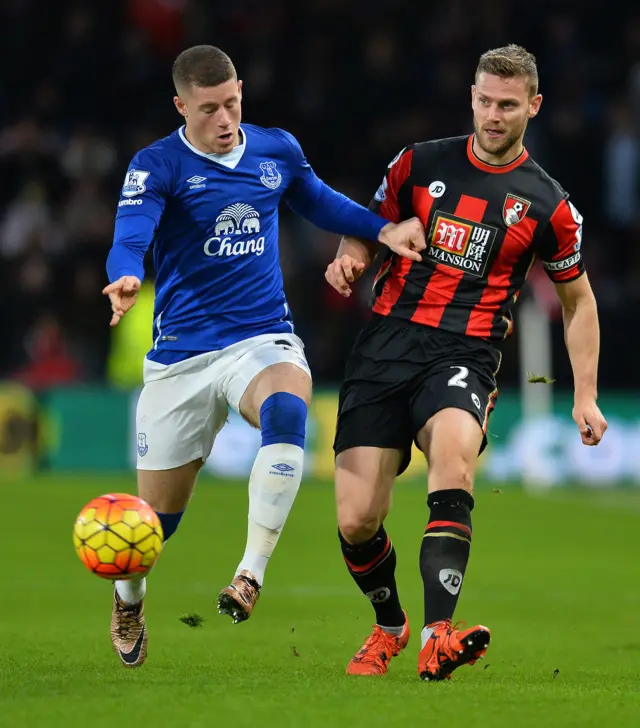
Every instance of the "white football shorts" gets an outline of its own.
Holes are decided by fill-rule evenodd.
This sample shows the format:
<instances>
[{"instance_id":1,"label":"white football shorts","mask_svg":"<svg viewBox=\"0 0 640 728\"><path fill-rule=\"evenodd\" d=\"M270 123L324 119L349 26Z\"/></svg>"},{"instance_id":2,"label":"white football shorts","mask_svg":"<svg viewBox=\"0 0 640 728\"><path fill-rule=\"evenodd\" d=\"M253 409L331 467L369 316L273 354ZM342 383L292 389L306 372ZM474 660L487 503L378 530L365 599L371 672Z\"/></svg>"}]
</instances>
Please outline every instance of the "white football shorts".
<instances>
[{"instance_id":1,"label":"white football shorts","mask_svg":"<svg viewBox=\"0 0 640 728\"><path fill-rule=\"evenodd\" d=\"M226 422L229 405L238 412L241 398L254 377L269 366L280 363L292 363L311 375L302 341L295 334L267 334L250 338L218 351L204 353L175 364L165 365L145 359L143 370L144 385L137 406L136 420L137 430L137 468L141 470L163 470L177 467L198 459L206 461L211 451L217 434Z\"/></svg>"}]
</instances>

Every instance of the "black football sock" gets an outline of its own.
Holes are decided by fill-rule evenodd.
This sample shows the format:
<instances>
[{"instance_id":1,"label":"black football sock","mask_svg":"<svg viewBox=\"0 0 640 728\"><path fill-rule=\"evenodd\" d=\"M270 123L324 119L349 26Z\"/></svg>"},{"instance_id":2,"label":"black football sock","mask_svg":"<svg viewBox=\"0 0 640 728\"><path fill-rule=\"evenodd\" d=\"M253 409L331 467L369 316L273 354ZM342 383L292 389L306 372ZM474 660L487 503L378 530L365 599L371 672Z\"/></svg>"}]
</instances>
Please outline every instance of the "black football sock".
<instances>
[{"instance_id":1,"label":"black football sock","mask_svg":"<svg viewBox=\"0 0 640 728\"><path fill-rule=\"evenodd\" d=\"M374 537L364 543L355 545L349 544L339 532L343 557L348 569L357 585L372 603L376 616L376 623L384 627L401 627L405 622L405 617L399 601L395 578L396 556L395 550L382 524Z\"/></svg>"},{"instance_id":2,"label":"black football sock","mask_svg":"<svg viewBox=\"0 0 640 728\"><path fill-rule=\"evenodd\" d=\"M458 600L470 552L472 530L471 525L471 512L474 506L474 500L470 493L461 489L439 491L429 495L427 502L430 509L430 517L421 546L420 555L420 569L424 585L425 625L441 620L452 619Z\"/></svg>"}]
</instances>

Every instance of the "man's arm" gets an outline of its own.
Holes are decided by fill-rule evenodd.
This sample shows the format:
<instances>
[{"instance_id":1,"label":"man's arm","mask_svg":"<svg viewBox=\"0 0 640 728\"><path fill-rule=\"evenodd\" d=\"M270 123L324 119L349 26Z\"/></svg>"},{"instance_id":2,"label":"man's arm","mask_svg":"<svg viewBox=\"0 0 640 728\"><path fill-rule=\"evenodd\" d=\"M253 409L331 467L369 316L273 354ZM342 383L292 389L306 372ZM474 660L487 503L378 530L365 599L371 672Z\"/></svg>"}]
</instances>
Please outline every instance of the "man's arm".
<instances>
[{"instance_id":1,"label":"man's arm","mask_svg":"<svg viewBox=\"0 0 640 728\"><path fill-rule=\"evenodd\" d=\"M594 295L586 274L568 283L556 283L555 287L562 305L566 348L570 359L574 380L574 402L573 417L581 432L582 440L585 445L597 445L607 428L607 424L596 403L597 397L597 380L600 338L597 307Z\"/></svg>"},{"instance_id":2,"label":"man's arm","mask_svg":"<svg viewBox=\"0 0 640 728\"><path fill-rule=\"evenodd\" d=\"M599 353L599 326L596 300L586 274L568 283L556 283L555 288L562 305L564 326L565 343L573 369L575 394L576 398L597 398L597 376Z\"/></svg>"},{"instance_id":3,"label":"man's arm","mask_svg":"<svg viewBox=\"0 0 640 728\"><path fill-rule=\"evenodd\" d=\"M566 345L572 367L574 379L574 406L572 415L580 430L583 445L597 445L608 426L596 403L597 395L597 375L599 351L599 328L596 302L585 271L582 255L583 217L565 195L558 204L543 233L540 242L540 252L545 270L554 284L562 305Z\"/></svg>"},{"instance_id":4,"label":"man's arm","mask_svg":"<svg viewBox=\"0 0 640 728\"><path fill-rule=\"evenodd\" d=\"M157 225L155 220L144 215L133 215L122 218L116 219L113 244L109 252L106 263L106 268L109 281L113 283L122 277L129 276L135 277L142 281L144 277L144 257L154 238Z\"/></svg>"},{"instance_id":5,"label":"man's arm","mask_svg":"<svg viewBox=\"0 0 640 728\"><path fill-rule=\"evenodd\" d=\"M329 265L325 273L326 280L344 297L349 297L351 293L350 283L354 282L371 266L380 247L378 243L352 237L342 237L335 259Z\"/></svg>"},{"instance_id":6,"label":"man's arm","mask_svg":"<svg viewBox=\"0 0 640 728\"><path fill-rule=\"evenodd\" d=\"M109 326L116 326L124 315L134 305L144 277L144 257L155 235L156 221L143 215L133 215L125 218L116 220L113 245L107 257L106 268L110 283L101 292L109 297L112 309L112 318Z\"/></svg>"},{"instance_id":7,"label":"man's arm","mask_svg":"<svg viewBox=\"0 0 640 728\"><path fill-rule=\"evenodd\" d=\"M144 150L133 159L126 176L119 201L115 224L113 244L105 264L110 284L103 289L103 294L109 295L113 313L110 326L115 326L123 316L134 304L144 276L144 257L154 238L166 204L169 173L166 161L148 150Z\"/></svg>"},{"instance_id":8,"label":"man's arm","mask_svg":"<svg viewBox=\"0 0 640 728\"><path fill-rule=\"evenodd\" d=\"M335 257L339 258L345 255L349 256L355 260L364 264L365 269L372 265L381 245L377 243L360 238L351 237L347 236L342 238L337 252Z\"/></svg>"},{"instance_id":9,"label":"man's arm","mask_svg":"<svg viewBox=\"0 0 640 728\"><path fill-rule=\"evenodd\" d=\"M401 224L391 222L336 191L319 179L307 161L297 141L289 133L283 133L291 149L294 177L285 194L284 199L294 212L318 227L329 232L380 243L385 245L398 254L416 261L422 260L419 251L425 249L424 230L419 220L414 218Z\"/></svg>"},{"instance_id":10,"label":"man's arm","mask_svg":"<svg viewBox=\"0 0 640 728\"><path fill-rule=\"evenodd\" d=\"M358 279L373 262L380 248L380 244L360 238L343 237L335 258L329 265L325 273L325 278L329 284L345 297L351 296L350 284ZM411 147L405 147L388 165L382 182L369 205L370 210L397 224L402 218L398 196L401 189L410 176L413 152Z\"/></svg>"}]
</instances>

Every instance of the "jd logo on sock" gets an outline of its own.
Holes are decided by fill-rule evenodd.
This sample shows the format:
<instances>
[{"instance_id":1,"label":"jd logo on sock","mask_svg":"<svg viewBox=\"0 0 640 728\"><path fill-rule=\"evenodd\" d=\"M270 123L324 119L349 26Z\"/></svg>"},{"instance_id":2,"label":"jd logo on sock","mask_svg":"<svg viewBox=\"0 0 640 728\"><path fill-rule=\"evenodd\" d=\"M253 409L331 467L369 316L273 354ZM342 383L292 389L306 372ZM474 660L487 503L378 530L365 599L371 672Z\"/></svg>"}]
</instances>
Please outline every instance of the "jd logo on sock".
<instances>
[{"instance_id":1,"label":"jd logo on sock","mask_svg":"<svg viewBox=\"0 0 640 728\"><path fill-rule=\"evenodd\" d=\"M439 573L439 579L441 584L447 591L453 595L457 595L461 587L463 577L460 571L453 569L442 569Z\"/></svg>"},{"instance_id":2,"label":"jd logo on sock","mask_svg":"<svg viewBox=\"0 0 640 728\"><path fill-rule=\"evenodd\" d=\"M383 587L376 590L366 593L366 595L372 603L382 603L388 600L390 596L390 589L386 587Z\"/></svg>"}]
</instances>

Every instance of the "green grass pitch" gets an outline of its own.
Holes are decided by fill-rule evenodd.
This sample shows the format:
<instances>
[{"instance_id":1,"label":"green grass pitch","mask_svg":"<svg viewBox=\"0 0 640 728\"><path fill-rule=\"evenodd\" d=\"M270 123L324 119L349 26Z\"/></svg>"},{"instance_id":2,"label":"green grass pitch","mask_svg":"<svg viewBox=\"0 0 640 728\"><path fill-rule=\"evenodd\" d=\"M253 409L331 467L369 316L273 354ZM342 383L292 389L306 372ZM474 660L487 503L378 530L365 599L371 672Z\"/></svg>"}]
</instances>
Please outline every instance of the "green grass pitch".
<instances>
[{"instance_id":1,"label":"green grass pitch","mask_svg":"<svg viewBox=\"0 0 640 728\"><path fill-rule=\"evenodd\" d=\"M347 678L344 666L369 632L373 611L346 574L338 548L330 483L305 482L272 562L260 602L250 621L236 626L217 614L213 603L219 589L229 581L245 544L246 489L243 485L202 480L180 528L150 578L146 604L150 639L148 663L139 671L126 671L119 665L109 641L110 585L85 571L72 549L71 526L78 511L91 497L105 492L132 491L133 478L49 477L0 486L2 585L0 592L0 726L27 728L34 726L184 728L219 726L364 726L422 726L450 728L614 727L640 725L640 598L637 547L640 493L561 491L534 497L514 488L478 488L471 561L456 618L490 626L494 640L485 660L457 671L450 683L428 684L418 681L416 667L422 613L418 553L426 516L424 489L416 483L399 484L387 526L399 555L398 583L414 630L408 649L394 661L384 678ZM195 611L207 619L201 628L191 629L178 621L181 615Z\"/></svg>"}]
</instances>

